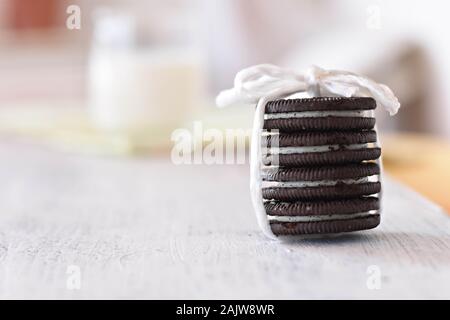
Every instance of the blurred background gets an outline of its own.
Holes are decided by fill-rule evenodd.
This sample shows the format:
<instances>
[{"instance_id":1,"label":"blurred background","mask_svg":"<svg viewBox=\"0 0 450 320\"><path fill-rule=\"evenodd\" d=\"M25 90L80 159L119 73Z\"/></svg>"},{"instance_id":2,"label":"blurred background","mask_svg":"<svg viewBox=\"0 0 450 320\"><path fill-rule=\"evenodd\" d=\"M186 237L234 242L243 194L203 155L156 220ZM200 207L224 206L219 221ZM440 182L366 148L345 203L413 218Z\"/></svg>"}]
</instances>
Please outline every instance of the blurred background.
<instances>
[{"instance_id":1,"label":"blurred background","mask_svg":"<svg viewBox=\"0 0 450 320\"><path fill-rule=\"evenodd\" d=\"M399 114L392 118L380 109L377 119L382 137L386 171L450 210L450 92L447 87L450 80L449 3L440 0L417 1L283 0L279 1L263 0L148 0L0 0L0 134L2 140L13 141L23 140L50 146L56 150L106 156L132 156L159 157L168 155L172 146L171 133L177 128L191 128L193 121L201 120L205 128L251 128L253 108L239 106L225 110L215 109L214 97L221 90L231 86L235 73L245 67L260 63L271 63L302 70L312 64L327 68L348 70L366 75L391 87L402 104Z\"/></svg>"}]
</instances>

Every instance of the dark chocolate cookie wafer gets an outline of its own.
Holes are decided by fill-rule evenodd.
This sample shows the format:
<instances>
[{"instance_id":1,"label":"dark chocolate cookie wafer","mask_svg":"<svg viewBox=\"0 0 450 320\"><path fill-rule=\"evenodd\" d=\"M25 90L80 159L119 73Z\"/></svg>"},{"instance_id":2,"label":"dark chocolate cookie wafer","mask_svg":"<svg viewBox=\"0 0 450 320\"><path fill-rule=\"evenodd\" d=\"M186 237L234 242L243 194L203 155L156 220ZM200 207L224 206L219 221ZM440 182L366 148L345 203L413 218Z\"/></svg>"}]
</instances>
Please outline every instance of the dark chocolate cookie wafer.
<instances>
[{"instance_id":1,"label":"dark chocolate cookie wafer","mask_svg":"<svg viewBox=\"0 0 450 320\"><path fill-rule=\"evenodd\" d=\"M304 235L327 234L356 231L374 228L380 224L380 214L372 214L365 217L356 218L341 220L317 221L311 222L280 222L270 221L270 227L275 235Z\"/></svg>"},{"instance_id":2,"label":"dark chocolate cookie wafer","mask_svg":"<svg viewBox=\"0 0 450 320\"><path fill-rule=\"evenodd\" d=\"M349 183L338 182L336 185L329 185L309 187L268 187L262 188L262 195L264 199L270 200L289 201L312 200L317 200L321 199L326 200L351 198L375 194L380 192L381 188L380 182L370 182L349 184Z\"/></svg>"},{"instance_id":3,"label":"dark chocolate cookie wafer","mask_svg":"<svg viewBox=\"0 0 450 320\"><path fill-rule=\"evenodd\" d=\"M379 158L381 154L381 149L377 147L378 148L369 148L350 150L342 150L322 152L284 154L280 154L273 158L270 154L266 155L263 155L263 162L267 165L292 166L307 166L330 165L338 164L357 163L368 160L375 160Z\"/></svg>"},{"instance_id":4,"label":"dark chocolate cookie wafer","mask_svg":"<svg viewBox=\"0 0 450 320\"><path fill-rule=\"evenodd\" d=\"M266 214L274 216L303 216L320 215L343 214L347 214L371 211L372 210L378 210L380 206L379 199L376 197L359 197L361 198L345 199L330 201L322 201L282 202L270 201L264 203Z\"/></svg>"},{"instance_id":5,"label":"dark chocolate cookie wafer","mask_svg":"<svg viewBox=\"0 0 450 320\"><path fill-rule=\"evenodd\" d=\"M368 130L366 131L337 131L311 132L289 133L281 133L277 135L270 135L265 137L267 147L271 147L273 144L277 147L292 147L309 146L332 145L339 145L362 144L377 142L377 136L375 130Z\"/></svg>"},{"instance_id":6,"label":"dark chocolate cookie wafer","mask_svg":"<svg viewBox=\"0 0 450 320\"><path fill-rule=\"evenodd\" d=\"M264 120L264 127L262 128L269 130L276 129L280 132L316 131L348 130L364 130L373 129L375 124L375 118L363 117L347 117L327 116L325 117L317 117L311 118L307 117L303 118L275 119L268 119Z\"/></svg>"},{"instance_id":7,"label":"dark chocolate cookie wafer","mask_svg":"<svg viewBox=\"0 0 450 320\"><path fill-rule=\"evenodd\" d=\"M262 179L266 181L309 181L328 180L351 179L366 177L378 174L380 173L380 169L378 163L369 162L365 163L350 164L339 166L302 167L295 167L291 168L287 167L266 169L262 171Z\"/></svg>"},{"instance_id":8,"label":"dark chocolate cookie wafer","mask_svg":"<svg viewBox=\"0 0 450 320\"><path fill-rule=\"evenodd\" d=\"M369 97L354 97L350 98L340 97L316 97L314 98L292 99L281 99L268 102L265 109L265 113L280 113L291 112L314 111L338 111L361 110L372 110L376 108L376 103L374 99Z\"/></svg>"}]
</instances>

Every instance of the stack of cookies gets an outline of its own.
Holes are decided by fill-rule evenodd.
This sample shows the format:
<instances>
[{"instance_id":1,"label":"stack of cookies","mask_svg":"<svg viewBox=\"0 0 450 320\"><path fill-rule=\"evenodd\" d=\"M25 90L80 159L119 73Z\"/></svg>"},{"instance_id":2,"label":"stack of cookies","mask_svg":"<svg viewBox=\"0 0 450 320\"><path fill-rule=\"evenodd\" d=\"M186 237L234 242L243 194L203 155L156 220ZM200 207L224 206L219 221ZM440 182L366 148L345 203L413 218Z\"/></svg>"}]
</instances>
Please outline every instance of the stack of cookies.
<instances>
[{"instance_id":1,"label":"stack of cookies","mask_svg":"<svg viewBox=\"0 0 450 320\"><path fill-rule=\"evenodd\" d=\"M380 206L379 195L381 188L379 177L380 169L377 159L381 156L381 150L377 145L377 135L374 129L375 122L374 111L376 104L375 99L363 97L346 98L342 97L319 97L300 99L281 99L268 102L265 108L263 140L266 144L268 150L263 155L264 166L261 173L263 182L262 191L265 209L272 232L276 235L308 235L331 234L375 228L380 222L379 210Z\"/></svg>"}]
</instances>

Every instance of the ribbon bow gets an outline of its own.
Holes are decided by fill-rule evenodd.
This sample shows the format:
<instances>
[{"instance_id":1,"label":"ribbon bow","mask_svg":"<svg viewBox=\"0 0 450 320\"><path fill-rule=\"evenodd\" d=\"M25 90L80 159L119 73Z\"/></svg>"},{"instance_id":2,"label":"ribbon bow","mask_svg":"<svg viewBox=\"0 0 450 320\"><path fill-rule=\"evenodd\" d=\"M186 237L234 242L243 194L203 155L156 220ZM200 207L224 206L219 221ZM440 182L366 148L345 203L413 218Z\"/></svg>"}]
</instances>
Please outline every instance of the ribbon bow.
<instances>
[{"instance_id":1,"label":"ribbon bow","mask_svg":"<svg viewBox=\"0 0 450 320\"><path fill-rule=\"evenodd\" d=\"M236 103L245 103L252 104L257 103L262 97L280 97L299 92L306 92L311 96L342 96L346 97L359 96L369 96L374 98L376 102L392 115L396 114L400 106L400 103L393 93L386 85L377 83L370 79L350 72L337 70L327 70L314 66L310 67L306 72L298 72L268 64L261 64L244 69L237 73L234 82L234 88L222 91L216 98L216 104L220 107L222 107Z\"/></svg>"}]
</instances>

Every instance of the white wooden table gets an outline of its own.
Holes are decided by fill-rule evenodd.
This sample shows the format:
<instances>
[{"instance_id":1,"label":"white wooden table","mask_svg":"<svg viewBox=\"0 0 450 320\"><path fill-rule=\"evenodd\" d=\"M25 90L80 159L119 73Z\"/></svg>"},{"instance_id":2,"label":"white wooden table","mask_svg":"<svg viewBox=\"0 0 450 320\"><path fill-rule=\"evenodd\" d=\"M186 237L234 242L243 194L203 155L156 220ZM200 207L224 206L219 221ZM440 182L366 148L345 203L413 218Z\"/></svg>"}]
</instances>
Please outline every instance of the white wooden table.
<instances>
[{"instance_id":1,"label":"white wooden table","mask_svg":"<svg viewBox=\"0 0 450 320\"><path fill-rule=\"evenodd\" d=\"M381 228L326 240L293 241L288 243L266 240L258 230L249 197L247 166L173 166L168 159L128 158L105 158L66 154L29 144L3 140L0 146L0 298L237 298L287 299L298 298L450 298L450 218L437 207L420 196L391 180L385 179L385 208ZM372 284L379 270L380 286Z\"/></svg>"}]
</instances>

